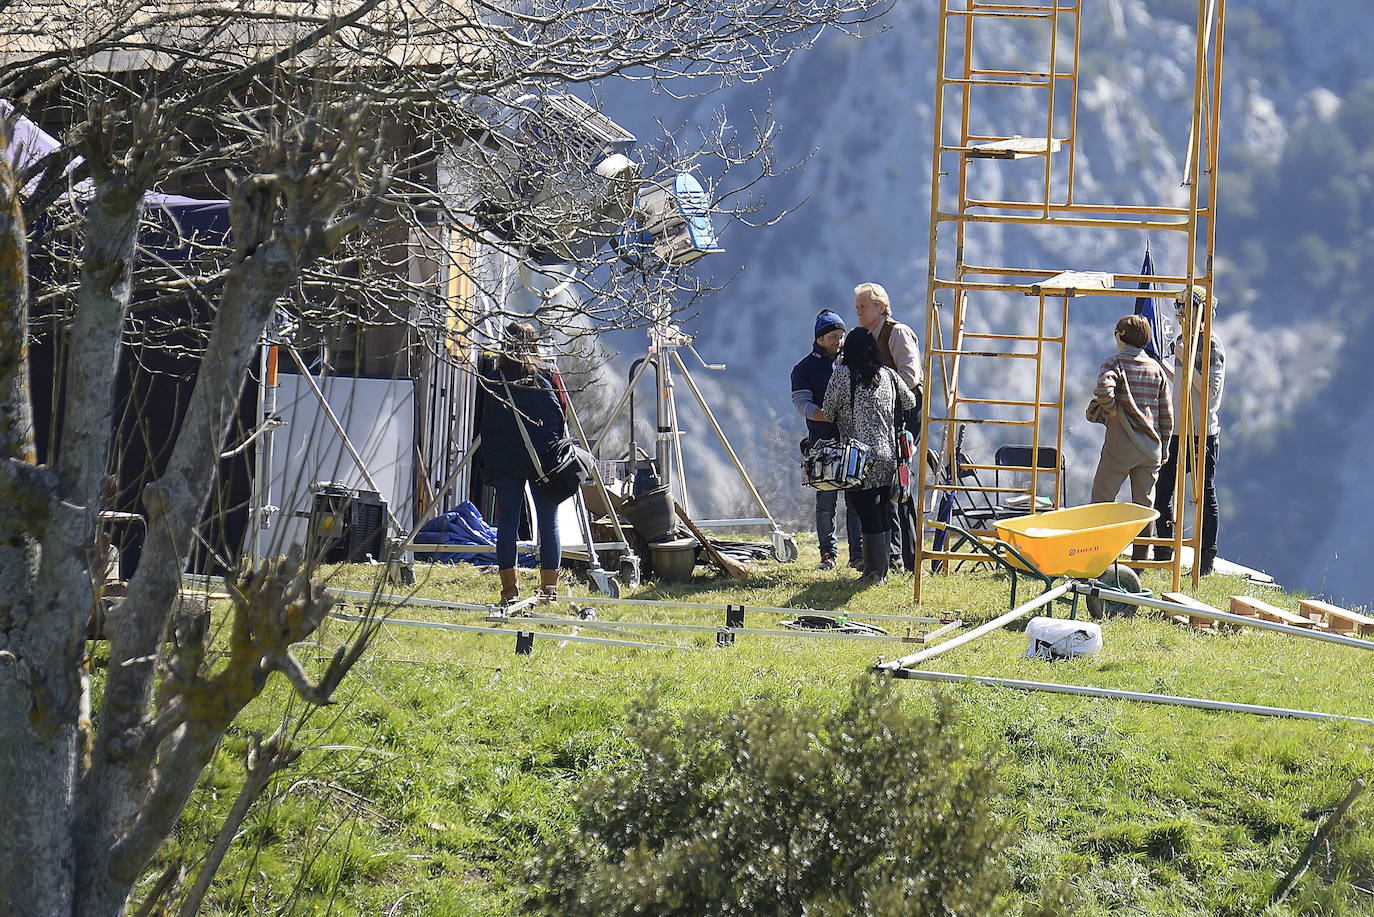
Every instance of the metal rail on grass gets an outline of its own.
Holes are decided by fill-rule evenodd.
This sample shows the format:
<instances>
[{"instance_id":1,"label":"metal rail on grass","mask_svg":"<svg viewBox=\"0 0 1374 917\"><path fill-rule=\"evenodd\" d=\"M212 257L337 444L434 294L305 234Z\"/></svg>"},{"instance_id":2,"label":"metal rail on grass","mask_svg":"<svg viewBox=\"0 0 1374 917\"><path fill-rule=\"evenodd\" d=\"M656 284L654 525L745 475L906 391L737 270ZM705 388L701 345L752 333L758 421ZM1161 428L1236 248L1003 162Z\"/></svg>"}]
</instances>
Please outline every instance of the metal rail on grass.
<instances>
[{"instance_id":1,"label":"metal rail on grass","mask_svg":"<svg viewBox=\"0 0 1374 917\"><path fill-rule=\"evenodd\" d=\"M694 647L667 644L617 640L602 638L524 630L514 631L505 628L468 625L357 615L340 612L329 612L327 617L355 623L371 623L459 632L509 636L528 636L532 638L555 640L561 642L574 642L635 648L674 650L692 650ZM526 619L512 619L517 623ZM583 625L587 622L577 622Z\"/></svg>"},{"instance_id":2,"label":"metal rail on grass","mask_svg":"<svg viewBox=\"0 0 1374 917\"><path fill-rule=\"evenodd\" d=\"M1254 715L1315 720L1340 721L1374 725L1374 719L1313 711L1185 697L1082 686L904 668L892 670L893 677L936 682L974 684L1021 690L1179 706L1215 711L1244 713Z\"/></svg>"},{"instance_id":3,"label":"metal rail on grass","mask_svg":"<svg viewBox=\"0 0 1374 917\"><path fill-rule=\"evenodd\" d=\"M1170 601L1078 582L1070 583L1073 591L1085 596L1096 596L1111 601L1153 608L1260 629L1367 650L1374 650L1374 641L1367 640L1248 617L1203 607L1175 603Z\"/></svg>"},{"instance_id":4,"label":"metal rail on grass","mask_svg":"<svg viewBox=\"0 0 1374 917\"><path fill-rule=\"evenodd\" d=\"M606 629L611 626L623 629L651 629L789 637L867 640L873 642L924 642L948 632L963 623L957 619L860 613L843 613L852 618L872 618L913 623L937 623L943 625L923 637L892 635L848 634L806 630L745 628L727 625L691 625L667 623L601 622L533 616L517 617L519 612L533 604L537 597L531 597L504 609L500 615L493 614L498 605L470 603L347 589L329 589L331 596L390 604L406 605L482 613L490 620L507 620L530 623L545 623ZM613 605L686 608L717 611L744 610L746 606L595 597L595 605ZM751 610L784 614L827 613L813 609L757 606L747 606ZM195 576L194 581L199 584L214 580L223 582L222 578ZM562 601L574 601L565 597Z\"/></svg>"},{"instance_id":5,"label":"metal rail on grass","mask_svg":"<svg viewBox=\"0 0 1374 917\"><path fill-rule=\"evenodd\" d=\"M727 633L743 635L832 639L878 642L925 642L925 638L918 636L909 636L835 632L823 629L773 629L657 622L604 621L593 619L577 619L536 616L525 616L514 618L503 616L488 616L487 621L509 620L513 622L565 626L577 626L596 629L651 630L706 633Z\"/></svg>"},{"instance_id":6,"label":"metal rail on grass","mask_svg":"<svg viewBox=\"0 0 1374 917\"><path fill-rule=\"evenodd\" d=\"M565 599L590 606L616 605L722 611L734 607L759 612L793 615L800 613L842 614L852 618L860 618L929 624L947 624L954 618L948 617L914 616L873 613L858 611L854 612L792 607L748 605L736 603L701 603L666 600L597 597L588 597L584 603L575 597Z\"/></svg>"},{"instance_id":7,"label":"metal rail on grass","mask_svg":"<svg viewBox=\"0 0 1374 917\"><path fill-rule=\"evenodd\" d=\"M894 672L954 649L1004 626L1032 611L1051 603L1069 591L1074 584L1070 582L1060 585L992 620L952 639L906 657L889 662L876 665L874 670Z\"/></svg>"},{"instance_id":8,"label":"metal rail on grass","mask_svg":"<svg viewBox=\"0 0 1374 917\"><path fill-rule=\"evenodd\" d=\"M702 603L622 598L561 596L558 600L585 606L633 606L705 610L721 612L733 607L752 611L792 615L803 613L844 615L848 617L911 623L947 625L959 619L948 617L914 616L775 606L733 605L725 603ZM346 589L329 589L331 594L339 597L371 600L391 604L399 604L487 613L497 606L493 603L469 603ZM183 578L196 584L203 584L208 582L223 583L223 578L189 574Z\"/></svg>"}]
</instances>

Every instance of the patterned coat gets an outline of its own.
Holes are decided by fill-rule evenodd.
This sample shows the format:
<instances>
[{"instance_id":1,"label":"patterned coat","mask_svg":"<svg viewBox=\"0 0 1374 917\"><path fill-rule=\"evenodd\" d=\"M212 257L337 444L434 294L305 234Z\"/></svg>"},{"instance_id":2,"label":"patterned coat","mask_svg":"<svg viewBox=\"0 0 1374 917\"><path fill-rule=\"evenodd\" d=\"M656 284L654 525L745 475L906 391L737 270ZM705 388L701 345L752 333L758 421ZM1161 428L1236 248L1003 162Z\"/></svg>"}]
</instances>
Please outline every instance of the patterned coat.
<instances>
[{"instance_id":1,"label":"patterned coat","mask_svg":"<svg viewBox=\"0 0 1374 917\"><path fill-rule=\"evenodd\" d=\"M915 396L896 373L886 367L881 367L875 388L855 387L851 411L850 372L848 366L836 365L827 388L822 409L835 422L841 437L852 438L869 445L872 449L869 467L863 478L862 487L866 489L891 485L897 466L895 439L894 408L903 413L916 405Z\"/></svg>"}]
</instances>

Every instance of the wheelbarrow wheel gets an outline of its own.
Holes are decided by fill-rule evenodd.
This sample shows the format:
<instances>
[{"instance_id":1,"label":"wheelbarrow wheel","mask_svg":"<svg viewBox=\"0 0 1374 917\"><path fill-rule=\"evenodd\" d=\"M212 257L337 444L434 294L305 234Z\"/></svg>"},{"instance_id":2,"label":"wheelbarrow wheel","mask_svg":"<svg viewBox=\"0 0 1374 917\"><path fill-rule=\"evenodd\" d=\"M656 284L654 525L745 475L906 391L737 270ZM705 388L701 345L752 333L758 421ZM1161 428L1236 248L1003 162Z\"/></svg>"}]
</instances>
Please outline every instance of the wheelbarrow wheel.
<instances>
[{"instance_id":1,"label":"wheelbarrow wheel","mask_svg":"<svg viewBox=\"0 0 1374 917\"><path fill-rule=\"evenodd\" d=\"M1139 593L1143 591L1139 576L1131 568L1116 562L1096 580L1098 584L1124 592ZM1093 619L1100 619L1104 617L1129 617L1134 615L1137 606L1128 603L1111 601L1095 596L1089 596L1086 603L1088 611Z\"/></svg>"}]
</instances>

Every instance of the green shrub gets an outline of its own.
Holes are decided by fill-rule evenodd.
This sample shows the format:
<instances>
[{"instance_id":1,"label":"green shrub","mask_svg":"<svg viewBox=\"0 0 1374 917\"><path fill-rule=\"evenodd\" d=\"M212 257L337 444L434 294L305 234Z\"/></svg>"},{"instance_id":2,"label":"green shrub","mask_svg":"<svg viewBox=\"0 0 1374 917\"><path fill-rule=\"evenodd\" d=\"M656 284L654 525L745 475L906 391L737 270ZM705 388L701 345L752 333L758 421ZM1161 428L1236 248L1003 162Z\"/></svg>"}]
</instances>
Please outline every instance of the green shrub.
<instances>
[{"instance_id":1,"label":"green shrub","mask_svg":"<svg viewBox=\"0 0 1374 917\"><path fill-rule=\"evenodd\" d=\"M567 838L549 843L531 865L528 911L564 915L769 915L969 915L990 913L1007 882L1000 861L1005 832L990 812L996 791L995 765L987 755L966 753L950 700L940 700L931 716L905 711L887 680L865 677L855 683L841 709L820 713L769 701L722 716L693 711L676 721L660 710L654 697L632 709L627 729L638 750L622 768L590 780L577 795L575 828Z\"/></svg>"}]
</instances>

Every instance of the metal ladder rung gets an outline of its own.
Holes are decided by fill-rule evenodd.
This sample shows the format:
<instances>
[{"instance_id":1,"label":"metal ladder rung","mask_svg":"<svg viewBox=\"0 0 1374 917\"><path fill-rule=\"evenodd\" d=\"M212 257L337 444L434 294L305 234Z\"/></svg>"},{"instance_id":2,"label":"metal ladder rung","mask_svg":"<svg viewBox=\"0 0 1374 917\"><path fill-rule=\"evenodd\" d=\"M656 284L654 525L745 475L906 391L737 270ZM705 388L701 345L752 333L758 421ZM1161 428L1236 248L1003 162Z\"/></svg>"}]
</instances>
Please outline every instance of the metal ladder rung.
<instances>
[{"instance_id":1,"label":"metal ladder rung","mask_svg":"<svg viewBox=\"0 0 1374 917\"><path fill-rule=\"evenodd\" d=\"M956 396L954 400L958 403L992 405L1002 405L1016 407L1036 407L1058 409L1060 405L1054 402L1041 402L1017 400L993 399L986 399Z\"/></svg>"},{"instance_id":2,"label":"metal ladder rung","mask_svg":"<svg viewBox=\"0 0 1374 917\"><path fill-rule=\"evenodd\" d=\"M952 349L931 349L932 353L944 355L956 355L980 357L1005 358L1039 359L1038 355L1034 354L972 351Z\"/></svg>"},{"instance_id":3,"label":"metal ladder rung","mask_svg":"<svg viewBox=\"0 0 1374 917\"><path fill-rule=\"evenodd\" d=\"M1034 426L1036 422L1032 420L1004 420L985 418L941 417L931 417L929 422L939 423L973 424L982 425L1029 426Z\"/></svg>"},{"instance_id":4,"label":"metal ladder rung","mask_svg":"<svg viewBox=\"0 0 1374 917\"><path fill-rule=\"evenodd\" d=\"M972 8L980 10L1023 11L1052 11L1064 14L1077 14L1078 6L1063 6L1047 7L1043 5L1033 4L985 3L977 2Z\"/></svg>"},{"instance_id":5,"label":"metal ladder rung","mask_svg":"<svg viewBox=\"0 0 1374 917\"><path fill-rule=\"evenodd\" d=\"M993 564L997 562L981 552L976 552L971 549L967 552L935 551L930 548L924 548L922 555L922 561L938 561L980 564ZM970 534L976 537L990 538L996 535L995 531L986 529L970 530Z\"/></svg>"},{"instance_id":6,"label":"metal ladder rung","mask_svg":"<svg viewBox=\"0 0 1374 917\"><path fill-rule=\"evenodd\" d=\"M947 11L950 16L964 16L976 18L1053 20L1057 18L1051 13L1047 14L1044 7L1010 7L1003 9L981 8L971 9L954 9Z\"/></svg>"},{"instance_id":7,"label":"metal ladder rung","mask_svg":"<svg viewBox=\"0 0 1374 917\"><path fill-rule=\"evenodd\" d=\"M1036 341L1060 344L1064 343L1064 339L1060 337L1040 337L1032 335L1009 334L964 332L962 336L966 339L993 340L1010 340L1032 342Z\"/></svg>"},{"instance_id":8,"label":"metal ladder rung","mask_svg":"<svg viewBox=\"0 0 1374 917\"><path fill-rule=\"evenodd\" d=\"M960 469L983 470L1012 473L1021 473L1030 474L1033 469L1029 466L995 465L968 463L959 463ZM1060 472L1059 467L1041 466L1038 470L1039 475L1051 475L1058 476Z\"/></svg>"},{"instance_id":9,"label":"metal ladder rung","mask_svg":"<svg viewBox=\"0 0 1374 917\"><path fill-rule=\"evenodd\" d=\"M1052 76L1062 79L1075 77L1075 72L1061 72L1052 75L1048 72L1031 72L989 69L973 68L969 71L976 75L997 76L1018 76L1034 78L1048 79Z\"/></svg>"},{"instance_id":10,"label":"metal ladder rung","mask_svg":"<svg viewBox=\"0 0 1374 917\"><path fill-rule=\"evenodd\" d=\"M1053 81L1047 80L1036 81L1030 80L1001 80L961 78L946 78L944 82L951 85L988 86L1020 87L1027 88L1050 88L1054 85Z\"/></svg>"},{"instance_id":11,"label":"metal ladder rung","mask_svg":"<svg viewBox=\"0 0 1374 917\"><path fill-rule=\"evenodd\" d=\"M937 222L988 223L1023 225L1113 229L1132 229L1170 231L1189 231L1188 221L1165 221L1053 217L1046 219L1041 217L985 214L962 214L940 211L935 214Z\"/></svg>"},{"instance_id":12,"label":"metal ladder rung","mask_svg":"<svg viewBox=\"0 0 1374 917\"><path fill-rule=\"evenodd\" d=\"M953 492L1002 493L1017 493L1028 494L1027 488L965 485L943 484L928 485L928 489ZM464 547L460 545L455 547L459 548Z\"/></svg>"}]
</instances>

